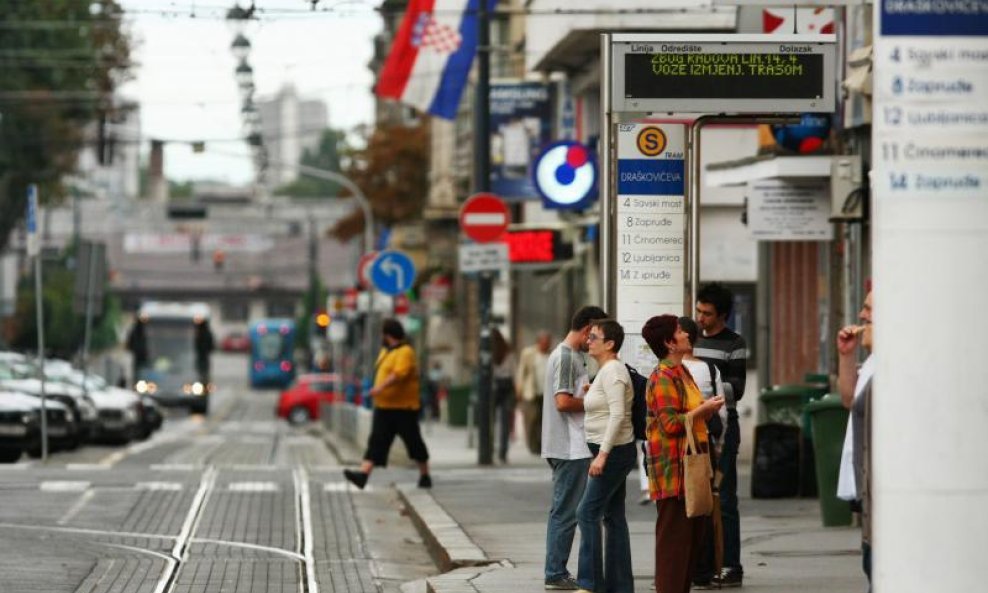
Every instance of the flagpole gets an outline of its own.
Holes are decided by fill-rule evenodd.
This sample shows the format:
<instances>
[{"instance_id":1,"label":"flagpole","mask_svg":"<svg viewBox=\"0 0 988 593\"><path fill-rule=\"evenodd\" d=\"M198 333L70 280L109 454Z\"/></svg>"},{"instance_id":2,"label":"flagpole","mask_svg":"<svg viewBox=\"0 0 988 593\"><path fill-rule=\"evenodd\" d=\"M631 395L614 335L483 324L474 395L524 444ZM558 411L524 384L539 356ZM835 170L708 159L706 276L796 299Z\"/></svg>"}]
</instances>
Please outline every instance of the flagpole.
<instances>
[{"instance_id":1,"label":"flagpole","mask_svg":"<svg viewBox=\"0 0 988 593\"><path fill-rule=\"evenodd\" d=\"M475 99L474 170L475 193L488 192L490 188L490 17L487 0L478 0L477 27L477 81ZM491 272L481 272L478 283L479 295L480 330L478 360L478 404L477 415L478 437L478 465L489 465L493 464L492 445L492 385L491 318L493 279Z\"/></svg>"}]
</instances>

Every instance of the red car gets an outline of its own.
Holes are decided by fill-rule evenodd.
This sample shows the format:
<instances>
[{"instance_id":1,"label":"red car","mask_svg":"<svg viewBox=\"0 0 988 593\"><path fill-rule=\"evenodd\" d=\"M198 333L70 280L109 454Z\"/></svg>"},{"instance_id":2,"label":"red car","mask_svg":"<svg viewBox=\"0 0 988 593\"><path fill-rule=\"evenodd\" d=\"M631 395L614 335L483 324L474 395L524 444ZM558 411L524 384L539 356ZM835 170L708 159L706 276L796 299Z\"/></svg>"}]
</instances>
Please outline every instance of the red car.
<instances>
[{"instance_id":1,"label":"red car","mask_svg":"<svg viewBox=\"0 0 988 593\"><path fill-rule=\"evenodd\" d=\"M277 417L286 419L293 424L300 424L320 418L320 407L323 402L329 403L338 400L335 391L337 379L337 374L322 373L300 374L294 383L281 393L276 410Z\"/></svg>"},{"instance_id":2,"label":"red car","mask_svg":"<svg viewBox=\"0 0 988 593\"><path fill-rule=\"evenodd\" d=\"M229 352L250 352L250 342L248 336L242 333L234 332L227 335L221 340L220 347L222 351Z\"/></svg>"}]
</instances>

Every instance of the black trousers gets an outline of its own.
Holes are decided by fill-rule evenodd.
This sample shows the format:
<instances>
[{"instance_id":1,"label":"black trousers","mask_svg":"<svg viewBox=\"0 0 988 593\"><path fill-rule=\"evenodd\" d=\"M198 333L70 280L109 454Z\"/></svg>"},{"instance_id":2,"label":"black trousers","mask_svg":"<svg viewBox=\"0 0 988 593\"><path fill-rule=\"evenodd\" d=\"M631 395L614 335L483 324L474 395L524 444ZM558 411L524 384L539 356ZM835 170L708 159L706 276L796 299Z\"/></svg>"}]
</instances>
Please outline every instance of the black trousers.
<instances>
[{"instance_id":1,"label":"black trousers","mask_svg":"<svg viewBox=\"0 0 988 593\"><path fill-rule=\"evenodd\" d=\"M368 445L363 458L372 462L377 466L386 467L389 453L394 437L399 436L404 443L410 459L419 462L426 462L430 458L419 427L418 410L390 409L375 408L373 411L371 433L368 440Z\"/></svg>"}]
</instances>

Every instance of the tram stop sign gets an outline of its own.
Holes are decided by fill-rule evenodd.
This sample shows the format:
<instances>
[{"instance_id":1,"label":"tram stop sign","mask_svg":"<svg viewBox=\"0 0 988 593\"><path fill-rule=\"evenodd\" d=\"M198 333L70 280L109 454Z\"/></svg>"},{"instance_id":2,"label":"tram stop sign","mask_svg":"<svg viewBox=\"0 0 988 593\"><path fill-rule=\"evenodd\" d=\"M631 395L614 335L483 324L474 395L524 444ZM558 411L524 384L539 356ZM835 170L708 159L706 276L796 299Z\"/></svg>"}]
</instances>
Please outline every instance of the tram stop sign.
<instances>
[{"instance_id":1,"label":"tram stop sign","mask_svg":"<svg viewBox=\"0 0 988 593\"><path fill-rule=\"evenodd\" d=\"M510 222L510 212L504 202L496 195L489 193L478 193L469 198L461 208L459 219L461 228L466 236L479 243L485 243L495 241L503 235Z\"/></svg>"}]
</instances>

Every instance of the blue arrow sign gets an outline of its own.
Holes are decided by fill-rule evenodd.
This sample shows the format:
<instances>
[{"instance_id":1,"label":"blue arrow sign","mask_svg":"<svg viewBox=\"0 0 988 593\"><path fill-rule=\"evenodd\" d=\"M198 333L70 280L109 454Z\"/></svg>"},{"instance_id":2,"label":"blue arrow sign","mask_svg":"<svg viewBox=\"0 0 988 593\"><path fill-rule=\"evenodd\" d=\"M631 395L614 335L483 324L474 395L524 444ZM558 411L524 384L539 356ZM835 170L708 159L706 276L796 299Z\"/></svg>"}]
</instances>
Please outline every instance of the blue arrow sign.
<instances>
[{"instance_id":1,"label":"blue arrow sign","mask_svg":"<svg viewBox=\"0 0 988 593\"><path fill-rule=\"evenodd\" d=\"M38 256L39 251L39 243L37 231L38 192L36 184L30 184L27 189L27 200L25 220L27 235L27 256L32 257Z\"/></svg>"},{"instance_id":2,"label":"blue arrow sign","mask_svg":"<svg viewBox=\"0 0 988 593\"><path fill-rule=\"evenodd\" d=\"M415 279L416 272L413 261L401 251L386 250L381 252L373 263L370 273L371 280L374 286L383 293L394 296L405 292L411 288Z\"/></svg>"}]
</instances>

